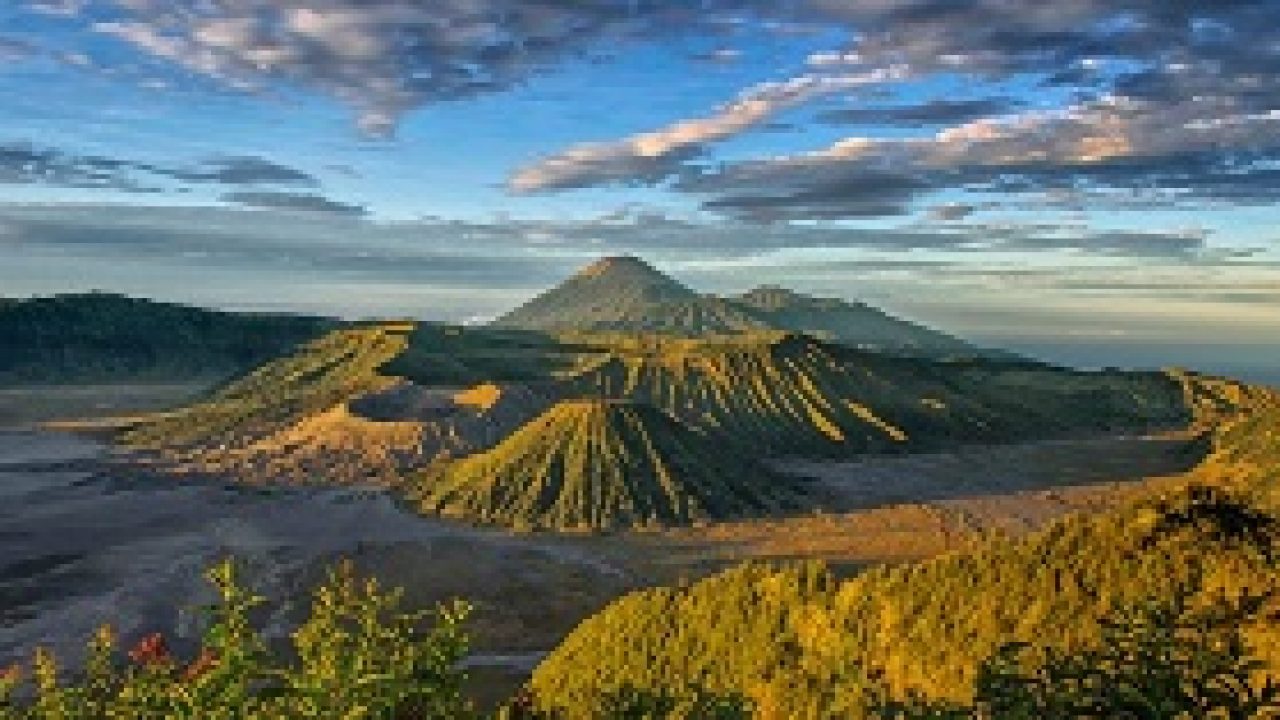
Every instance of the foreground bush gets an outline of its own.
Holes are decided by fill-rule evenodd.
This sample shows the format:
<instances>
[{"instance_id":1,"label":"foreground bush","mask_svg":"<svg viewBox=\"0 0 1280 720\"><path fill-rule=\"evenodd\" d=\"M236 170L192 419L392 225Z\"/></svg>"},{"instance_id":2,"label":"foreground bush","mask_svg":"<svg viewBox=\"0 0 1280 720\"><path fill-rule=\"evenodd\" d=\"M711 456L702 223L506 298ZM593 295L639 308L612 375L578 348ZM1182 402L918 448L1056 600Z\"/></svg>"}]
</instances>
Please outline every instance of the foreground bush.
<instances>
[{"instance_id":1,"label":"foreground bush","mask_svg":"<svg viewBox=\"0 0 1280 720\"><path fill-rule=\"evenodd\" d=\"M148 636L122 657L111 629L103 627L89 643L86 664L74 682L66 682L54 656L38 649L28 671L19 667L0 672L0 720L145 719L264 719L287 718L402 719L467 718L472 713L460 690L464 677L458 666L469 649L462 625L470 609L463 602L440 607L432 614L401 611L401 591L384 591L376 581L358 579L349 563L340 564L314 593L310 617L292 636L296 659L287 662L272 654L251 621L252 612L265 601L240 585L233 562L225 561L207 573L220 598L209 608L201 648L192 659L175 658L160 635Z\"/></svg>"}]
</instances>

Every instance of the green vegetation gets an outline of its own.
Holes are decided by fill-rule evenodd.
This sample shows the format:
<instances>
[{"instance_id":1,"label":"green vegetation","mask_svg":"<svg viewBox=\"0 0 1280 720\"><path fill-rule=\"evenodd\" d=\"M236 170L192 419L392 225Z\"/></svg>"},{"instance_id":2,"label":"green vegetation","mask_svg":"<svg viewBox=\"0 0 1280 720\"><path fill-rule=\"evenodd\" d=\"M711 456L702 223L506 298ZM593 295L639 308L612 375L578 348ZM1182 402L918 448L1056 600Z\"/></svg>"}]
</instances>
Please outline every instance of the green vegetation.
<instances>
[{"instance_id":1,"label":"green vegetation","mask_svg":"<svg viewBox=\"0 0 1280 720\"><path fill-rule=\"evenodd\" d=\"M710 439L651 406L611 400L578 400L559 403L512 434L495 448L425 472L417 483L413 499L427 511L526 528L594 530L646 525L686 524L694 521L764 514L797 507L800 493L794 482L772 475L755 463L719 448Z\"/></svg>"},{"instance_id":2,"label":"green vegetation","mask_svg":"<svg viewBox=\"0 0 1280 720\"><path fill-rule=\"evenodd\" d=\"M842 457L871 452L904 452L952 448L958 443L1012 442L1077 432L1131 430L1184 425L1191 421L1185 381L1160 373L1083 373L1032 363L928 360L888 356L774 331L693 339L653 334L578 333L552 338L537 333L402 322L353 325L332 332L228 385L200 403L142 419L120 438L129 447L155 452L186 469L254 480L374 482L397 485L412 476L418 507L483 522L567 530L692 522L803 507L792 485L785 488L788 503L760 488L783 488L782 480L764 478L758 463L765 458L788 455ZM587 421L588 413L548 410L559 400L579 398L609 401L618 409Z\"/></svg>"},{"instance_id":3,"label":"green vegetation","mask_svg":"<svg viewBox=\"0 0 1280 720\"><path fill-rule=\"evenodd\" d=\"M220 389L204 401L173 412L149 417L121 436L122 443L141 448L223 448L244 445L336 405L387 386L394 380L378 372L380 367L404 351L412 324L383 323L353 326L333 332L302 347L298 351L267 364Z\"/></svg>"},{"instance_id":4,"label":"green vegetation","mask_svg":"<svg viewBox=\"0 0 1280 720\"><path fill-rule=\"evenodd\" d=\"M550 380L572 372L582 361L582 357L600 353L597 349L573 343L563 342L539 332L481 327L468 327L419 322L409 337L406 349L382 368L385 374L406 378L420 385L460 386L489 382L533 382Z\"/></svg>"},{"instance_id":5,"label":"green vegetation","mask_svg":"<svg viewBox=\"0 0 1280 720\"><path fill-rule=\"evenodd\" d=\"M196 377L218 379L232 376L287 352L336 325L335 321L300 316L226 313L101 293L88 293L0 303L0 384L61 383L92 383L138 381L186 381Z\"/></svg>"},{"instance_id":6,"label":"green vegetation","mask_svg":"<svg viewBox=\"0 0 1280 720\"><path fill-rule=\"evenodd\" d=\"M207 609L203 643L189 661L173 656L161 635L144 637L124 658L119 657L114 633L106 626L89 642L87 661L76 682L66 682L52 653L38 649L30 666L30 687L24 687L24 670L18 666L0 673L0 720L73 720L207 718L270 720L278 718L339 718L377 720L392 718L450 719L471 717L471 708L462 695L459 665L469 650L462 626L469 609L463 602L440 607L433 615L402 611L400 590L384 591L376 581L358 579L349 564L340 565L314 593L310 616L294 633L292 659L273 656L252 621L263 600L242 587L230 560L211 569L207 576L219 593L219 602Z\"/></svg>"},{"instance_id":7,"label":"green vegetation","mask_svg":"<svg viewBox=\"0 0 1280 720\"><path fill-rule=\"evenodd\" d=\"M751 455L843 455L950 447L962 442L1003 442L1075 432L1170 426L1189 422L1182 384L1160 373L1083 373L1032 363L991 362L982 360L947 362L896 357L846 348L798 335L765 334L692 340L663 340L641 335L610 344L610 354L574 380L580 393L649 403Z\"/></svg>"},{"instance_id":8,"label":"green vegetation","mask_svg":"<svg viewBox=\"0 0 1280 720\"><path fill-rule=\"evenodd\" d=\"M1242 618L1239 608L1188 609L1185 596L1177 595L1133 608L1127 608L1102 622L1102 637L1098 647L1075 653L1050 650L1039 654L1027 643L1010 643L985 662L979 672L972 705L932 703L916 698L905 702L883 701L871 703L877 716L897 718L993 718L1067 720L1084 717L1135 718L1214 717L1241 718L1273 717L1280 714L1280 686L1273 677L1259 677L1267 668L1251 656L1239 624L1256 613L1246 607Z\"/></svg>"},{"instance_id":9,"label":"green vegetation","mask_svg":"<svg viewBox=\"0 0 1280 720\"><path fill-rule=\"evenodd\" d=\"M1064 657L1094 658L1111 638L1108 621L1120 609L1163 598L1184 597L1186 609L1224 608L1244 614L1237 622L1244 644L1273 678L1280 669L1280 627L1272 620L1280 594L1273 517L1222 491L1201 488L1104 516L1068 519L1039 534L1017 542L994 540L975 550L911 566L872 569L848 581L838 581L820 566L742 566L687 587L647 590L623 598L583 624L538 668L528 686L538 707L571 718L595 717L620 691L661 697L692 682L717 697L742 696L761 718L867 717L885 700L956 704L971 703L992 666L987 662L1011 641L1029 644L1019 661L1059 668Z\"/></svg>"}]
</instances>

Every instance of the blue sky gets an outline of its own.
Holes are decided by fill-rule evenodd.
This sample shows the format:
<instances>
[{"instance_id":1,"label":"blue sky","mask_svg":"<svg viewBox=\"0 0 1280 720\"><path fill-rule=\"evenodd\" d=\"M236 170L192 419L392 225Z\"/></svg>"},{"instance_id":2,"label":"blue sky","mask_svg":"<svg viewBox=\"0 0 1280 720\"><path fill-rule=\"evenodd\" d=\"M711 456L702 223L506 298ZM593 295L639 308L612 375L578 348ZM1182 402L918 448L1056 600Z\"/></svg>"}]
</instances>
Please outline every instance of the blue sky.
<instances>
[{"instance_id":1,"label":"blue sky","mask_svg":"<svg viewBox=\"0 0 1280 720\"><path fill-rule=\"evenodd\" d=\"M600 253L633 252L706 291L733 292L764 282L870 302L971 337L1074 363L1270 368L1280 364L1280 209L1280 7L1269 1L1064 0L1053 4L997 0L704 0L587 0L573 3L484 0L16 0L0 8L0 253L0 294L17 296L99 288L228 307L461 319L490 317Z\"/></svg>"}]
</instances>

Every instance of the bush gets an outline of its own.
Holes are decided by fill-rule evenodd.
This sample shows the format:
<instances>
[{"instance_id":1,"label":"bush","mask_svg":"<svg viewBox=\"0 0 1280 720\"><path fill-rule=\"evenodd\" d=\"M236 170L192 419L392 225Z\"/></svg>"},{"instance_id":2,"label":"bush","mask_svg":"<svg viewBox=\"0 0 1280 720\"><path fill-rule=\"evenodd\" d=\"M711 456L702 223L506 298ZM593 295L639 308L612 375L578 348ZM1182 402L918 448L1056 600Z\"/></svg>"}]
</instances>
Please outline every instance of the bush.
<instances>
[{"instance_id":1,"label":"bush","mask_svg":"<svg viewBox=\"0 0 1280 720\"><path fill-rule=\"evenodd\" d=\"M56 658L43 648L35 652L27 684L19 667L0 672L0 720L143 719L199 718L210 719L325 718L415 720L467 718L473 714L460 689L465 676L458 668L469 649L462 627L470 608L459 602L440 607L433 613L403 613L401 591L384 591L376 580L360 580L349 563L340 563L314 593L310 617L292 636L297 660L285 661L271 654L250 618L264 600L241 585L233 561L225 561L210 569L206 576L218 591L218 601L209 608L201 647L194 657L184 661L172 655L162 635L148 635L121 659L113 632L105 626L90 640L85 668L75 683L63 682Z\"/></svg>"}]
</instances>

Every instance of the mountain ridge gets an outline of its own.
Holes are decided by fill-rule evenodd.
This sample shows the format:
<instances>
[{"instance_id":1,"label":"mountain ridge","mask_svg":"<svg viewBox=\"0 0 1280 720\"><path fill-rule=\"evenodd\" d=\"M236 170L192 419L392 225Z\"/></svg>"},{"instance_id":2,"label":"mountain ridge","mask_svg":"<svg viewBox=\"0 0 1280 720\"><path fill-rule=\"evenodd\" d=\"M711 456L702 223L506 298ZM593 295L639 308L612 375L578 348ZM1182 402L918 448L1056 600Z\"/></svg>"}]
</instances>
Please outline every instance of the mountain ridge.
<instances>
[{"instance_id":1,"label":"mountain ridge","mask_svg":"<svg viewBox=\"0 0 1280 720\"><path fill-rule=\"evenodd\" d=\"M492 327L554 333L575 332L648 332L690 337L712 334L745 334L770 331L803 333L841 344L899 354L935 357L967 357L1012 358L1010 353L986 350L947 334L891 315L866 303L811 296L775 285L760 286L738 295L722 296L701 294L664 274L638 257L626 255L601 258L570 277L493 321Z\"/></svg>"}]
</instances>

